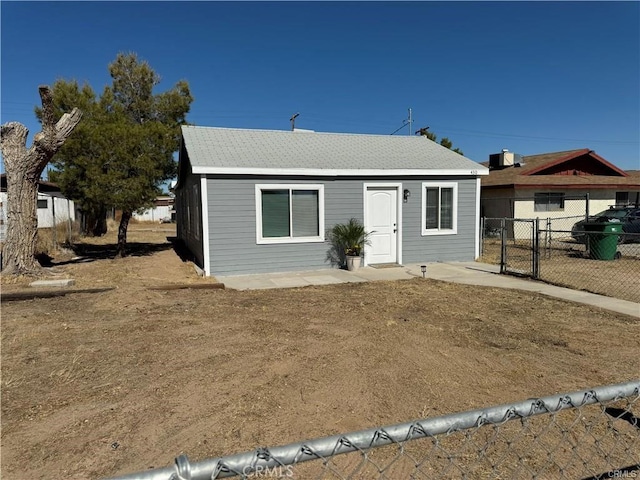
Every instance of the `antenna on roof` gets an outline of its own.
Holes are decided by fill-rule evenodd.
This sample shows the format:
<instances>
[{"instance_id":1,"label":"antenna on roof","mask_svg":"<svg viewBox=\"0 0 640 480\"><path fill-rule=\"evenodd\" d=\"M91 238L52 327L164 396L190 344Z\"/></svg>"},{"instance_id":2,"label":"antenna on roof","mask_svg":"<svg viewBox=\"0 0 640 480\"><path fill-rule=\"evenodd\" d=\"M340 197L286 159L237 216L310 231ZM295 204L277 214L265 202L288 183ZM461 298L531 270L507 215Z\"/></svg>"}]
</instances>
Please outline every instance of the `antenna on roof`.
<instances>
[{"instance_id":1,"label":"antenna on roof","mask_svg":"<svg viewBox=\"0 0 640 480\"><path fill-rule=\"evenodd\" d=\"M412 111L410 107L408 110L408 119L404 119L403 122L402 126L401 126L389 135L393 135L403 128L408 125L409 126L409 130L408 135L412 135L412 125L413 121L412 116Z\"/></svg>"},{"instance_id":2,"label":"antenna on roof","mask_svg":"<svg viewBox=\"0 0 640 480\"><path fill-rule=\"evenodd\" d=\"M295 129L295 120L299 115L299 113L295 113L290 119L291 125L291 130L294 131Z\"/></svg>"}]
</instances>

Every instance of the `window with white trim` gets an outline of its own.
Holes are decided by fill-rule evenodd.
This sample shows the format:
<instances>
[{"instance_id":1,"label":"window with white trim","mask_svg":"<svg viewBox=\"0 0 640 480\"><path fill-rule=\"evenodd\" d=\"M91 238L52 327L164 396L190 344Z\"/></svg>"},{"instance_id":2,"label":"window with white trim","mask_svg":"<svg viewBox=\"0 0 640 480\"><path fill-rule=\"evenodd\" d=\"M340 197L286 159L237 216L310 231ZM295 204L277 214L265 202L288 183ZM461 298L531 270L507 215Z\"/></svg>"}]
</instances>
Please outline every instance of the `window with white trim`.
<instances>
[{"instance_id":1,"label":"window with white trim","mask_svg":"<svg viewBox=\"0 0 640 480\"><path fill-rule=\"evenodd\" d=\"M47 209L48 207L48 200L46 199L38 199L37 202L37 208L40 209Z\"/></svg>"},{"instance_id":2,"label":"window with white trim","mask_svg":"<svg viewBox=\"0 0 640 480\"><path fill-rule=\"evenodd\" d=\"M422 235L445 235L457 233L457 206L458 184L454 182L422 182Z\"/></svg>"},{"instance_id":3,"label":"window with white trim","mask_svg":"<svg viewBox=\"0 0 640 480\"><path fill-rule=\"evenodd\" d=\"M324 185L316 185L262 184L256 186L256 227L258 244L320 242L324 242Z\"/></svg>"}]
</instances>

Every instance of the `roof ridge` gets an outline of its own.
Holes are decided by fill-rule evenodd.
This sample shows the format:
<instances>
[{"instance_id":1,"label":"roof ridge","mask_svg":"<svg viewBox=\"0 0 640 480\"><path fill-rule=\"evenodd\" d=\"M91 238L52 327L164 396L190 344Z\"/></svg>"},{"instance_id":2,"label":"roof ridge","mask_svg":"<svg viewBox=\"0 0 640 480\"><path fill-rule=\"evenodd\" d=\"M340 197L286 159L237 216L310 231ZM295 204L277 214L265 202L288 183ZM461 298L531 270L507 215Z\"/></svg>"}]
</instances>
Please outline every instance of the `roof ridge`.
<instances>
[{"instance_id":1,"label":"roof ridge","mask_svg":"<svg viewBox=\"0 0 640 480\"><path fill-rule=\"evenodd\" d=\"M487 174L489 169L435 142L407 136L378 135L351 133L319 132L301 133L289 130L265 130L222 127L205 127L191 125L182 127L184 151L192 166L207 173L236 171L242 173L253 169L257 171L326 171L347 172L368 171L374 172L391 171L451 171L464 172L468 175Z\"/></svg>"},{"instance_id":2,"label":"roof ridge","mask_svg":"<svg viewBox=\"0 0 640 480\"><path fill-rule=\"evenodd\" d=\"M561 151L549 152L539 153L527 155L523 155L523 158L526 158L539 156L554 155L567 154L576 152L581 151L590 151L590 149L586 148L580 148L578 149L565 150Z\"/></svg>"},{"instance_id":3,"label":"roof ridge","mask_svg":"<svg viewBox=\"0 0 640 480\"><path fill-rule=\"evenodd\" d=\"M343 132L330 132L311 130L301 132L299 131L272 129L249 128L231 127L201 126L197 125L182 125L182 127L194 128L206 130L223 130L241 132L257 132L280 133L286 134L287 133L306 133L320 135L351 136L356 136L360 137L364 136L371 137L380 137L385 138L389 137L400 138L427 138L423 136L413 135L393 135L387 134L365 133Z\"/></svg>"}]
</instances>

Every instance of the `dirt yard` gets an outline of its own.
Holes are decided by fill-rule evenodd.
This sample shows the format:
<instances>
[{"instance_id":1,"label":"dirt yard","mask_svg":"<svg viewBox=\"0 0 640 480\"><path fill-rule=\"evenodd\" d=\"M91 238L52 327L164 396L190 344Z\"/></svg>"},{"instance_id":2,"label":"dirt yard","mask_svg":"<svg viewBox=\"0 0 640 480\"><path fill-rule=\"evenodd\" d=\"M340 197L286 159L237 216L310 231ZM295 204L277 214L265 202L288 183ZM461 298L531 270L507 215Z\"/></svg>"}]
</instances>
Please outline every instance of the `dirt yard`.
<instances>
[{"instance_id":1,"label":"dirt yard","mask_svg":"<svg viewBox=\"0 0 640 480\"><path fill-rule=\"evenodd\" d=\"M619 245L617 250L622 253L622 258L612 261L593 260L587 257L584 251L585 247L572 241L555 241L552 248L541 248L539 271L540 279L548 283L634 302L640 303L640 243ZM524 240L514 243L508 242L508 267L510 271L520 271L530 275L532 267L532 254L530 242ZM484 253L480 261L500 265L501 247L499 239L486 239L483 247Z\"/></svg>"},{"instance_id":2,"label":"dirt yard","mask_svg":"<svg viewBox=\"0 0 640 480\"><path fill-rule=\"evenodd\" d=\"M80 245L74 253L51 260L58 275L76 278L76 288L116 287L110 291L2 303L2 478L99 478L170 465L177 454L186 453L192 461L317 437L633 379L640 373L640 320L527 292L458 285L422 279L248 292L210 289L155 290L150 288L171 284L215 282L197 277L192 265L179 258L165 238L175 233L160 226L135 225L130 237L135 255L112 261L113 237ZM27 289L25 280L3 279L3 294Z\"/></svg>"}]
</instances>

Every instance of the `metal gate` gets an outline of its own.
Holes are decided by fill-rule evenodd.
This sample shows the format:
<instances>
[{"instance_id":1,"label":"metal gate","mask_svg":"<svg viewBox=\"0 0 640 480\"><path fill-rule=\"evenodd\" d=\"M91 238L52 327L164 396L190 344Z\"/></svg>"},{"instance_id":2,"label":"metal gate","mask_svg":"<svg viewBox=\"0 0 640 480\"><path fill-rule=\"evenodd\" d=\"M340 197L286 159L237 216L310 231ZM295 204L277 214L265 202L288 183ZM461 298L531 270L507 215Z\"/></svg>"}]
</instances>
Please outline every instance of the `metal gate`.
<instances>
[{"instance_id":1,"label":"metal gate","mask_svg":"<svg viewBox=\"0 0 640 480\"><path fill-rule=\"evenodd\" d=\"M536 257L538 249L536 244L538 240L536 230L536 220L528 219L516 219L504 218L501 230L501 262L500 269L501 273L507 273L537 278L538 274Z\"/></svg>"}]
</instances>

